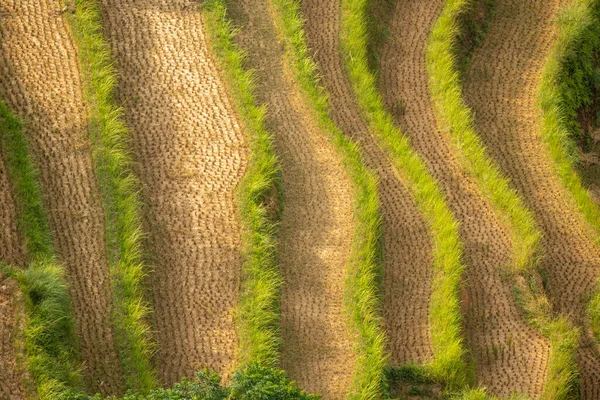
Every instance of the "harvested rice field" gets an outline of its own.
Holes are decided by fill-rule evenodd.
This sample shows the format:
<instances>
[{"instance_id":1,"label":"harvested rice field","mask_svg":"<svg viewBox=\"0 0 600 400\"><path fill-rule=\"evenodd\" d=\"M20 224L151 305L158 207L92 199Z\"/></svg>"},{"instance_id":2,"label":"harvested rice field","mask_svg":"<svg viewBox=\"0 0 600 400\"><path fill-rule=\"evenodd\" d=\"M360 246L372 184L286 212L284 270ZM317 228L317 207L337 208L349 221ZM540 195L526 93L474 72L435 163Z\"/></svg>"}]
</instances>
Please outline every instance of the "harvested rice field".
<instances>
[{"instance_id":1,"label":"harvested rice field","mask_svg":"<svg viewBox=\"0 0 600 400\"><path fill-rule=\"evenodd\" d=\"M0 400L287 399L493 399L600 400L600 213L597 138L600 124L600 0L0 0Z\"/></svg>"}]
</instances>

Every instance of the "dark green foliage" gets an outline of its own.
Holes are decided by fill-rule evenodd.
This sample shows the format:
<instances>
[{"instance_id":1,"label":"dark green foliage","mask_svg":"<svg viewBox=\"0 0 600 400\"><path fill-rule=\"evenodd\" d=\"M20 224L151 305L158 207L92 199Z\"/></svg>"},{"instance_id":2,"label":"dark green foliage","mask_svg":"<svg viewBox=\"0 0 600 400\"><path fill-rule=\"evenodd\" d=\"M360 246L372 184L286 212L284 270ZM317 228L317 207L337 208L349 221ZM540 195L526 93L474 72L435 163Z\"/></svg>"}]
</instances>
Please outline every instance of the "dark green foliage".
<instances>
[{"instance_id":1,"label":"dark green foliage","mask_svg":"<svg viewBox=\"0 0 600 400\"><path fill-rule=\"evenodd\" d=\"M219 374L205 370L197 373L193 380L184 379L169 389L157 389L147 394L138 394L128 393L121 400L318 400L319 396L306 394L298 388L295 382L289 380L282 371L267 367L263 367L256 364L252 364L245 369L234 373L229 386L221 386ZM104 400L100 395L90 396L80 393L68 392L60 400Z\"/></svg>"},{"instance_id":2,"label":"dark green foliage","mask_svg":"<svg viewBox=\"0 0 600 400\"><path fill-rule=\"evenodd\" d=\"M561 95L560 101L564 116L563 125L571 134L572 140L568 144L569 155L573 160L577 160L577 142L586 150L592 139L586 135L579 122L579 113L592 105L594 98L600 91L600 7L596 6L594 12L595 23L590 24L575 40L565 57L563 67L558 76Z\"/></svg>"}]
</instances>

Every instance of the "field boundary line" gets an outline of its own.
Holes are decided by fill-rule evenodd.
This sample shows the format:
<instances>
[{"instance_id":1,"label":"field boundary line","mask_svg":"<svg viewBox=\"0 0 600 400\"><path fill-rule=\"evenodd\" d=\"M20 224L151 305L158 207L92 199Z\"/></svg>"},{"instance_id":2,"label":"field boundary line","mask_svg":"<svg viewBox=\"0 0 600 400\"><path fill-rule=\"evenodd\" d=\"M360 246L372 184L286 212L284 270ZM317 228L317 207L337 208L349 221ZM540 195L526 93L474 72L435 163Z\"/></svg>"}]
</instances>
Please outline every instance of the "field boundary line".
<instances>
[{"instance_id":1,"label":"field boundary line","mask_svg":"<svg viewBox=\"0 0 600 400\"><path fill-rule=\"evenodd\" d=\"M515 300L523 312L528 323L542 333L549 341L551 347L546 380L542 394L543 399L567 399L574 389L577 375L575 360L579 332L564 317L555 317L549 302L537 279L537 268L539 260L539 243L541 235L536 226L533 215L517 193L488 156L484 144L475 131L472 112L463 99L460 70L454 51L460 29L459 19L473 0L446 0L445 6L430 35L427 50L427 63L430 91L438 118L439 127L451 133L458 157L465 170L472 176L486 198L490 201L501 220L508 224L512 233L513 247L513 263L508 272L515 296Z\"/></svg>"},{"instance_id":2,"label":"field boundary line","mask_svg":"<svg viewBox=\"0 0 600 400\"><path fill-rule=\"evenodd\" d=\"M155 347L148 323L150 308L146 301L143 280L147 273L142 242L144 235L142 228L139 193L140 184L133 173L133 163L129 147L129 132L123 120L122 110L116 105L115 94L117 79L110 48L103 34L100 7L96 0L75 0L73 12L67 15L78 48L81 65L85 99L90 108L88 132L91 138L94 167L101 192L105 215L106 244L113 288L113 321L121 362L125 370L126 388L145 393L157 386L156 373L150 363L150 357Z\"/></svg>"},{"instance_id":3,"label":"field boundary line","mask_svg":"<svg viewBox=\"0 0 600 400\"><path fill-rule=\"evenodd\" d=\"M352 141L334 124L329 115L329 105L328 94L320 80L317 66L310 55L303 26L300 5L297 0L270 0L276 15L276 27L285 44L285 53L300 87L311 103L310 110L321 128L327 132L331 141L342 157L347 171L355 187L356 206L355 211L355 229L345 285L344 308L348 318L350 329L357 338L355 349L356 357L355 374L347 398L352 399L373 399L381 397L384 390L384 367L386 363L385 344L381 315L381 296L380 289L381 267L378 262L380 227L379 202L377 194L377 180L373 172L365 166L358 146Z\"/></svg>"}]
</instances>

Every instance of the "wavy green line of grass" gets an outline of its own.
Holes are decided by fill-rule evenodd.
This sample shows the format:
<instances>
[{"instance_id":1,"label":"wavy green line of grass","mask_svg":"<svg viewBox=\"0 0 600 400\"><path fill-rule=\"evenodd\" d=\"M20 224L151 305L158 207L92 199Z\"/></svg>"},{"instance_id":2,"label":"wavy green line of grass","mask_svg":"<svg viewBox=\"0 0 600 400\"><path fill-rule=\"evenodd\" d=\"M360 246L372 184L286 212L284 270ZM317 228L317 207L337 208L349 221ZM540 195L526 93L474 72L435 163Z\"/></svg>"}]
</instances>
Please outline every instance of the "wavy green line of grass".
<instances>
[{"instance_id":1,"label":"wavy green line of grass","mask_svg":"<svg viewBox=\"0 0 600 400\"><path fill-rule=\"evenodd\" d=\"M275 259L275 218L281 199L277 192L280 185L279 163L273 152L271 134L264 128L265 106L258 107L253 96L255 86L254 73L243 69L244 53L234 44L232 27L226 16L226 0L207 0L204 4L207 27L212 37L211 42L214 50L221 62L233 99L249 133L250 150L251 154L247 172L239 187L238 202L240 206L244 230L243 234L244 252L242 292L237 312L239 348L238 353L238 368L244 368L252 364L274 367L278 364L280 339L279 326L279 299L281 279Z\"/></svg>"},{"instance_id":2,"label":"wavy green line of grass","mask_svg":"<svg viewBox=\"0 0 600 400\"><path fill-rule=\"evenodd\" d=\"M27 142L23 134L21 123L8 109L4 104L0 103L0 135L6 155L8 173L16 191L20 211L19 228L30 259L28 268L24 270L12 267L2 267L6 274L16 279L24 295L26 311L24 334L24 342L26 363L36 388L38 397L42 400L53 400L59 398L60 394L70 388L80 388L81 382L79 356L77 350L70 296L66 282L66 272L64 267L55 260L53 246L38 179L38 174L33 161L29 154Z\"/></svg>"},{"instance_id":3,"label":"wavy green line of grass","mask_svg":"<svg viewBox=\"0 0 600 400\"><path fill-rule=\"evenodd\" d=\"M319 79L315 62L310 57L300 11L300 6L298 0L271 0L275 10L277 27L284 40L287 57L299 84L308 98L319 125L325 130L343 158L344 163L355 188L355 229L345 285L346 289L344 307L349 317L351 328L357 334L355 374L348 398L355 399L378 399L384 391L385 385L383 372L386 362L384 339L380 310L381 305L379 286L381 273L377 260L380 229L379 202L377 195L377 182L374 174L365 167L358 147L335 126L328 114L329 106L328 96Z\"/></svg>"},{"instance_id":4,"label":"wavy green line of grass","mask_svg":"<svg viewBox=\"0 0 600 400\"><path fill-rule=\"evenodd\" d=\"M528 322L542 333L549 341L551 347L548 371L542 399L565 399L572 395L576 382L577 373L574 360L578 342L578 331L571 327L565 318L553 318L551 307L543 292L536 283L540 234L536 227L532 213L525 207L520 197L510 186L509 182L487 156L484 145L474 130L474 123L471 111L464 102L460 77L460 66L456 58L455 49L460 28L460 18L469 5L470 0L447 0L443 10L431 33L427 49L427 65L431 95L434 103L441 127L451 133L461 163L475 181L484 194L490 201L501 219L508 222L511 230L513 242L513 259L510 272L516 300L523 310ZM525 278L525 283L518 284L519 276Z\"/></svg>"},{"instance_id":5,"label":"wavy green line of grass","mask_svg":"<svg viewBox=\"0 0 600 400\"><path fill-rule=\"evenodd\" d=\"M586 71L583 67L588 64L588 75L593 61L593 56L590 51L581 51L587 46L598 46L600 35L600 2L596 0L579 0L572 3L560 12L557 20L558 36L544 67L538 98L541 115L541 131L544 142L549 150L554 162L554 170L560 177L564 186L569 190L584 218L596 233L595 242L600 245L600 209L582 183L576 169L578 159L576 145L573 139L575 134L574 127L578 125L577 118L577 109L581 100L591 88L577 84L578 79L583 80ZM600 342L600 279L596 291L588 305L588 313L592 330L597 342ZM569 66L579 64L579 69L574 71L569 70Z\"/></svg>"},{"instance_id":6,"label":"wavy green line of grass","mask_svg":"<svg viewBox=\"0 0 600 400\"><path fill-rule=\"evenodd\" d=\"M127 388L144 393L156 387L156 374L150 363L150 357L154 349L154 342L150 336L148 322L149 307L144 298L145 291L143 280L147 271L143 261L141 217L139 194L140 185L132 171L133 165L129 150L129 132L123 121L122 110L117 107L114 96L117 80L110 48L103 34L99 5L96 0L74 0L75 12L67 17L71 26L79 52L86 98L90 111L89 133L92 140L92 151L95 169L103 200L105 216L106 242L113 287L113 315L116 340L124 370Z\"/></svg>"},{"instance_id":7,"label":"wavy green line of grass","mask_svg":"<svg viewBox=\"0 0 600 400\"><path fill-rule=\"evenodd\" d=\"M429 173L425 164L411 148L408 138L395 126L392 117L385 110L382 98L377 90L377 82L369 67L367 50L368 36L366 13L368 9L368 0L342 0L342 49L347 70L360 106L380 146L385 150L396 169L403 176L430 228L434 244L434 269L433 292L430 305L430 320L434 359L427 369L435 380L445 384L449 390L459 389L466 385L470 379L461 335L462 327L462 319L459 301L460 284L464 266L461 262L462 248L458 231L458 224L447 204L441 189L435 180Z\"/></svg>"}]
</instances>

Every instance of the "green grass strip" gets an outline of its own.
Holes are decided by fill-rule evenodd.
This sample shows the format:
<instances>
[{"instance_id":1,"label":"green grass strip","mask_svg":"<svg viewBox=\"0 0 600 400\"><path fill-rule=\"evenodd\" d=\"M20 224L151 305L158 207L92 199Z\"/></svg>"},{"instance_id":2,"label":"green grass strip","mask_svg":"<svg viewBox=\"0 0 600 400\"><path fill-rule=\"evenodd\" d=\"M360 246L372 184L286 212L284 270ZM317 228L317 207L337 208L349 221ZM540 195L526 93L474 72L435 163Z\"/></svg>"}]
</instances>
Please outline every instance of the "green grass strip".
<instances>
[{"instance_id":1,"label":"green grass strip","mask_svg":"<svg viewBox=\"0 0 600 400\"><path fill-rule=\"evenodd\" d=\"M523 310L529 323L540 331L549 341L551 347L547 378L542 398L547 399L565 399L571 396L577 374L574 360L577 346L578 332L572 328L564 318L555 318L544 294L535 283L535 276L538 263L537 254L541 235L536 227L532 213L525 207L520 197L510 186L509 182L492 162L486 153L485 147L474 129L474 123L471 111L464 102L460 77L460 66L456 59L455 49L460 28L460 19L472 0L447 0L444 8L431 33L427 49L427 65L430 90L441 126L452 134L456 152L463 167L472 176L484 195L488 198L501 219L508 222L511 230L513 243L513 259L510 271L517 302ZM525 278L526 283L517 285L517 279L519 275Z\"/></svg>"},{"instance_id":2,"label":"green grass strip","mask_svg":"<svg viewBox=\"0 0 600 400\"><path fill-rule=\"evenodd\" d=\"M99 5L96 0L75 0L75 13L68 17L78 47L83 73L86 100L90 108L89 134L92 140L92 151L95 169L104 204L107 248L113 285L114 325L116 340L125 374L127 388L144 393L156 387L156 375L149 361L155 346L149 335L148 317L149 308L144 298L143 280L147 271L143 261L141 217L139 194L140 185L132 171L132 161L129 153L128 130L124 124L121 109L117 107L114 96L117 80L110 48L103 34Z\"/></svg>"},{"instance_id":3,"label":"green grass strip","mask_svg":"<svg viewBox=\"0 0 600 400\"><path fill-rule=\"evenodd\" d=\"M576 0L560 12L557 20L558 28L558 36L544 67L538 99L542 115L541 120L541 131L543 139L552 156L554 170L559 175L563 185L569 190L585 220L596 232L595 242L600 245L600 209L584 186L576 170L578 159L571 126L578 125L576 110L569 109L570 99L578 96L571 87L562 83L564 75L569 73L566 68L572 61L582 57L592 57L589 53L579 51L584 45L598 40L598 24L600 24L600 2L596 0ZM600 343L600 279L596 293L588 304L588 315L596 340Z\"/></svg>"},{"instance_id":4,"label":"green grass strip","mask_svg":"<svg viewBox=\"0 0 600 400\"><path fill-rule=\"evenodd\" d=\"M395 126L392 117L385 110L383 101L377 89L376 79L369 67L367 50L368 36L366 12L369 6L367 0L343 0L342 41L342 49L347 70L360 106L379 144L386 152L395 168L404 178L420 210L423 214L430 228L434 246L434 267L433 292L430 305L430 320L434 359L427 368L433 378L446 384L449 390L461 388L468 383L468 368L465 358L465 351L461 334L462 326L462 319L459 301L460 284L464 266L461 262L462 246L459 237L458 224L447 204L441 189L436 181L429 173L425 164L411 148L408 138Z\"/></svg>"},{"instance_id":5,"label":"green grass strip","mask_svg":"<svg viewBox=\"0 0 600 400\"><path fill-rule=\"evenodd\" d=\"M253 73L244 69L244 54L233 42L233 30L226 16L226 0L207 0L204 4L207 27L212 37L212 46L220 61L234 101L242 118L249 136L251 154L247 171L239 187L238 197L243 223L244 254L242 291L237 313L239 346L238 351L238 365L240 369L252 364L274 367L278 364L280 339L279 326L279 297L281 280L278 267L275 261L275 228L273 212L280 208L276 203L281 200L276 192L280 184L279 164L274 154L271 136L264 126L266 107L257 107L253 94L255 89Z\"/></svg>"},{"instance_id":6,"label":"green grass strip","mask_svg":"<svg viewBox=\"0 0 600 400\"><path fill-rule=\"evenodd\" d=\"M329 104L328 96L318 77L316 64L310 57L300 11L300 6L298 0L271 0L275 10L277 27L285 43L286 55L299 84L307 96L320 127L328 133L332 142L342 157L355 189L355 229L345 285L346 290L344 302L344 307L349 318L351 330L357 334L355 375L348 398L355 399L378 399L384 391L385 343L380 312L381 306L379 284L381 273L377 260L380 227L379 206L376 177L364 164L358 147L335 126L328 114Z\"/></svg>"},{"instance_id":7,"label":"green grass strip","mask_svg":"<svg viewBox=\"0 0 600 400\"><path fill-rule=\"evenodd\" d=\"M14 277L19 284L24 295L26 311L24 341L27 365L40 399L55 400L67 389L81 387L80 367L74 333L74 322L71 307L71 300L66 281L66 270L54 258L54 251L36 168L28 152L28 145L23 133L21 123L8 109L4 104L0 103L0 136L6 156L8 172L16 191L20 213L19 228L26 245L30 260L27 270L9 267L2 268L8 275Z\"/></svg>"}]
</instances>

